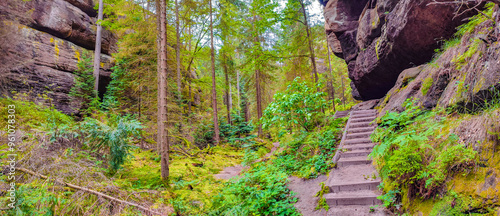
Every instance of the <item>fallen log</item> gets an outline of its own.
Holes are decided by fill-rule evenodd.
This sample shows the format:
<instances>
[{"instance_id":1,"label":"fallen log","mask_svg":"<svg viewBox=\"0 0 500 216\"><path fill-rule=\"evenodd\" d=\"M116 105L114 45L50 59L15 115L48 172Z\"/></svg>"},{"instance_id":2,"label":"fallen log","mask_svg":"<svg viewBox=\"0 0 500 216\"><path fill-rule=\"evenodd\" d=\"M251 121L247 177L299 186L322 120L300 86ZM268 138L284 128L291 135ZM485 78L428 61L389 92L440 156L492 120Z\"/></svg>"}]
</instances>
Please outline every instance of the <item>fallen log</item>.
<instances>
[{"instance_id":1,"label":"fallen log","mask_svg":"<svg viewBox=\"0 0 500 216\"><path fill-rule=\"evenodd\" d=\"M148 208L139 205L134 203L119 199L105 194L97 191L82 187L69 183L67 183L57 179L53 180L58 183L74 189L80 190L99 196L109 200L128 205L133 206L139 209L151 214L152 215L168 215L166 214L162 214L158 212L156 212ZM49 177L21 167L17 168L16 169L16 170L21 171L25 173L33 175L43 179L49 179Z\"/></svg>"}]
</instances>

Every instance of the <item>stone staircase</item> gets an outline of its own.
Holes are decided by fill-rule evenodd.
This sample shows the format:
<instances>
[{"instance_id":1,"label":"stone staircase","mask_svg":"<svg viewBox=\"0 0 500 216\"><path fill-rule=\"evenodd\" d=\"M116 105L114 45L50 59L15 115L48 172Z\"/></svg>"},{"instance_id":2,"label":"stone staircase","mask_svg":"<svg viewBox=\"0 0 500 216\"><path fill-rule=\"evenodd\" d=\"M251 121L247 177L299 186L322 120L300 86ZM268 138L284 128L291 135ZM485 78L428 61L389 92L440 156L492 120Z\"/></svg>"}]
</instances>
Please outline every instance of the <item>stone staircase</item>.
<instances>
[{"instance_id":1,"label":"stone staircase","mask_svg":"<svg viewBox=\"0 0 500 216\"><path fill-rule=\"evenodd\" d=\"M363 110L361 111L351 111L341 143L333 159L337 164L337 168L332 170L326 183L330 189L330 193L324 195L326 201L331 208L328 215L356 216L365 215L386 215L381 207L376 208L370 207L383 204L376 198L382 194L377 187L380 183L380 179L375 169L372 165L372 161L367 157L371 152L375 144L371 142L369 137L376 127L372 122L377 116L377 110Z\"/></svg>"}]
</instances>

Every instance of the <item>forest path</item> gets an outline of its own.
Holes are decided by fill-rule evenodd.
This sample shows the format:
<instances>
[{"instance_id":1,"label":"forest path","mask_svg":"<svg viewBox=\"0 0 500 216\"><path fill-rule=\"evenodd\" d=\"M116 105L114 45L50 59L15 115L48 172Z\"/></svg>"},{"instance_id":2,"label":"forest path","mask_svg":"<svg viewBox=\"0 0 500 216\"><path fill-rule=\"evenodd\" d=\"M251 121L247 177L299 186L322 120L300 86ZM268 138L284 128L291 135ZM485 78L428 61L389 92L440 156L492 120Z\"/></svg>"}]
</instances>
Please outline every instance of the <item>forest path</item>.
<instances>
[{"instance_id":1,"label":"forest path","mask_svg":"<svg viewBox=\"0 0 500 216\"><path fill-rule=\"evenodd\" d=\"M242 171L247 167L241 165L237 165L235 166L227 167L222 170L222 171L215 175L213 176L217 179L229 179L233 177L239 176ZM257 160L254 162L259 162L268 158L279 148L279 142L275 142L270 152L265 155L264 157Z\"/></svg>"},{"instance_id":2,"label":"forest path","mask_svg":"<svg viewBox=\"0 0 500 216\"><path fill-rule=\"evenodd\" d=\"M330 188L330 193L323 195L330 208L326 215L339 216L378 216L387 215L383 207L374 207L377 205L381 206L382 202L376 198L382 194L377 187L380 183L380 179L377 172L372 164L372 160L367 157L371 152L373 148L376 144L371 142L370 136L377 126L371 123L376 118L377 114L376 110L351 111L339 148L332 160L337 164L337 168L332 170L329 175L326 185Z\"/></svg>"}]
</instances>

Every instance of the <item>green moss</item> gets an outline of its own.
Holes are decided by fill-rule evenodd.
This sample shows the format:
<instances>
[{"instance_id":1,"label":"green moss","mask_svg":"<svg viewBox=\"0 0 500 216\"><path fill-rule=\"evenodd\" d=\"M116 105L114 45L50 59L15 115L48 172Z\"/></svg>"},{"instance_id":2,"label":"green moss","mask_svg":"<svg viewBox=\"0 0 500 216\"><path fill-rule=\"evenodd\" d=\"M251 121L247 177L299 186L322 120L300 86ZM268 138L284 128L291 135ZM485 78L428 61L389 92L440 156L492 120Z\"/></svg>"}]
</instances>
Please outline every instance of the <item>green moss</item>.
<instances>
[{"instance_id":1,"label":"green moss","mask_svg":"<svg viewBox=\"0 0 500 216\"><path fill-rule=\"evenodd\" d=\"M430 77L427 77L424 81L422 85L421 91L424 96L428 93L428 91L432 85L434 80L433 80L432 76L428 76Z\"/></svg>"}]
</instances>

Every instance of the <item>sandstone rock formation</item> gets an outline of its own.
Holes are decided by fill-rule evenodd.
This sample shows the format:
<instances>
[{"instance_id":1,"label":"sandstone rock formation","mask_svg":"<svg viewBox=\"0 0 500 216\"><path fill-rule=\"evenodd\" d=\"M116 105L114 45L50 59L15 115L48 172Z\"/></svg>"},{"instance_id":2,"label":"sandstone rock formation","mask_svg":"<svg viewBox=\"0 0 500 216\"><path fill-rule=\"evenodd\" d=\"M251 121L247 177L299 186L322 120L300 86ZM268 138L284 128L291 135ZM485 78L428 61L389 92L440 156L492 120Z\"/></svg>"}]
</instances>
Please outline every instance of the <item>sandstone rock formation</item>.
<instances>
[{"instance_id":1,"label":"sandstone rock formation","mask_svg":"<svg viewBox=\"0 0 500 216\"><path fill-rule=\"evenodd\" d=\"M408 69L404 71L400 74L394 87L390 90L385 99L380 102L378 106L382 108L381 115L387 111L403 111L402 103L409 98L416 98L419 104L428 109L438 106L445 107L455 106L459 109L466 110L474 110L482 107L485 101L491 100L494 95L500 96L500 11L497 6L493 16L496 22L488 19L476 28L474 32L463 36L459 44L449 48L431 63ZM466 51L471 54L465 55Z\"/></svg>"},{"instance_id":2,"label":"sandstone rock formation","mask_svg":"<svg viewBox=\"0 0 500 216\"><path fill-rule=\"evenodd\" d=\"M22 1L8 0L0 2L0 53L0 84L1 82L0 94L9 95L16 93L28 93L33 99L41 101L44 94L52 99L51 103L59 110L67 114L75 112L75 104L71 104L71 100L68 94L73 84L78 61L85 55L92 56L95 40L95 20L92 0L40 0ZM110 31L103 31L103 46L101 58L102 65L101 69L102 91L109 81L109 76L111 72L112 59L109 55L117 50L116 43L117 39Z\"/></svg>"},{"instance_id":3,"label":"sandstone rock formation","mask_svg":"<svg viewBox=\"0 0 500 216\"><path fill-rule=\"evenodd\" d=\"M326 21L326 32L329 42L337 56L343 57L348 65L349 76L352 81L353 92L359 95L353 95L356 99L365 100L382 98L394 85L399 75L403 70L423 64L431 60L435 49L440 47L439 41L450 38L456 32L456 27L463 23L465 17L471 16L473 12L467 12L455 17L457 11L461 13L460 4L429 4L433 0L329 0L324 10L324 14Z\"/></svg>"}]
</instances>

